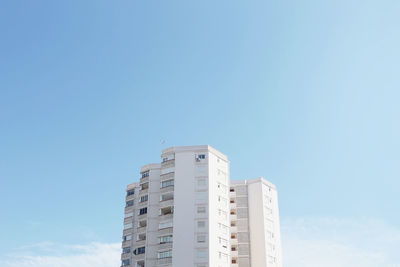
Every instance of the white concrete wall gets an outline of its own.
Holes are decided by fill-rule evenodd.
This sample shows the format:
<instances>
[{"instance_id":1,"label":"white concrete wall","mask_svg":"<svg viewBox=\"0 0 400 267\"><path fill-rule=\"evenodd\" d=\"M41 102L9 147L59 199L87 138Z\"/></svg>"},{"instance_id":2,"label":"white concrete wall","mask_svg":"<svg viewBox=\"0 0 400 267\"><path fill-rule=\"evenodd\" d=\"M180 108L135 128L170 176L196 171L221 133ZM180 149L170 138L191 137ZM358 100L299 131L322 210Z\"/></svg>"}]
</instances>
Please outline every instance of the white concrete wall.
<instances>
[{"instance_id":1,"label":"white concrete wall","mask_svg":"<svg viewBox=\"0 0 400 267\"><path fill-rule=\"evenodd\" d=\"M175 157L175 178L174 199L175 209L173 221L174 225L173 244L172 265L177 267L180 266L193 266L194 260L194 248L195 238L194 234L196 230L194 217L195 197L194 190L195 182L194 178L195 174L194 161L194 152L190 151L186 152L176 152Z\"/></svg>"},{"instance_id":2,"label":"white concrete wall","mask_svg":"<svg viewBox=\"0 0 400 267\"><path fill-rule=\"evenodd\" d=\"M264 213L262 208L263 206L263 193L262 188L260 183L253 183L248 185L249 216L250 242L251 266L266 267L266 251L265 236Z\"/></svg>"},{"instance_id":3,"label":"white concrete wall","mask_svg":"<svg viewBox=\"0 0 400 267\"><path fill-rule=\"evenodd\" d=\"M278 202L277 192L275 186L263 178L260 178L252 180L248 180L249 218L249 222L251 246L251 266L282 267L282 256L280 236L280 228Z\"/></svg>"},{"instance_id":4,"label":"white concrete wall","mask_svg":"<svg viewBox=\"0 0 400 267\"><path fill-rule=\"evenodd\" d=\"M209 257L210 267L226 267L230 266L230 244L229 246L230 233L229 229L230 225L229 215L225 217L219 216L219 210L222 210L229 214L229 162L211 151L208 155L209 167ZM223 247L223 240L227 241L226 247ZM228 227L224 230L220 225Z\"/></svg>"},{"instance_id":5,"label":"white concrete wall","mask_svg":"<svg viewBox=\"0 0 400 267\"><path fill-rule=\"evenodd\" d=\"M160 164L155 164L150 167L149 185L148 194L148 199L147 203L143 203L143 207L147 207L147 218L146 241L146 253L145 251L146 266L156 266L157 250L159 242L158 237L159 215L159 203L160 181ZM135 265L132 266L136 267Z\"/></svg>"}]
</instances>

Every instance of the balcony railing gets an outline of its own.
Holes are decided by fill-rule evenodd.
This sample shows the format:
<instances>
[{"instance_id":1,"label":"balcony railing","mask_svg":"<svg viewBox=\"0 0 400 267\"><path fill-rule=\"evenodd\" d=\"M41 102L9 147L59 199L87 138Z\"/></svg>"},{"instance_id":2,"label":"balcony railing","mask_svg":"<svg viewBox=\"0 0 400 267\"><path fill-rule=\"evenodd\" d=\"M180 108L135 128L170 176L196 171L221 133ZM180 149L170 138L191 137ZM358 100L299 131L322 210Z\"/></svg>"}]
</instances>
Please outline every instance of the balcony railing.
<instances>
[{"instance_id":1,"label":"balcony railing","mask_svg":"<svg viewBox=\"0 0 400 267\"><path fill-rule=\"evenodd\" d=\"M172 178L174 178L174 174L175 173L172 172L168 173L160 175L160 177L161 181L168 180Z\"/></svg>"},{"instance_id":2,"label":"balcony railing","mask_svg":"<svg viewBox=\"0 0 400 267\"><path fill-rule=\"evenodd\" d=\"M163 161L161 164L161 168L167 168L174 167L175 165L175 159L170 159L172 160Z\"/></svg>"},{"instance_id":3,"label":"balcony railing","mask_svg":"<svg viewBox=\"0 0 400 267\"><path fill-rule=\"evenodd\" d=\"M174 190L174 185L169 185L171 186L164 187L160 189L160 194L169 192L173 192Z\"/></svg>"},{"instance_id":4,"label":"balcony railing","mask_svg":"<svg viewBox=\"0 0 400 267\"><path fill-rule=\"evenodd\" d=\"M167 258L159 259L158 258L157 263L158 265L167 264L173 263L172 262L172 257Z\"/></svg>"},{"instance_id":5,"label":"balcony railing","mask_svg":"<svg viewBox=\"0 0 400 267\"><path fill-rule=\"evenodd\" d=\"M169 227L167 228L159 229L158 233L159 235L172 234L173 232L173 227Z\"/></svg>"}]
</instances>

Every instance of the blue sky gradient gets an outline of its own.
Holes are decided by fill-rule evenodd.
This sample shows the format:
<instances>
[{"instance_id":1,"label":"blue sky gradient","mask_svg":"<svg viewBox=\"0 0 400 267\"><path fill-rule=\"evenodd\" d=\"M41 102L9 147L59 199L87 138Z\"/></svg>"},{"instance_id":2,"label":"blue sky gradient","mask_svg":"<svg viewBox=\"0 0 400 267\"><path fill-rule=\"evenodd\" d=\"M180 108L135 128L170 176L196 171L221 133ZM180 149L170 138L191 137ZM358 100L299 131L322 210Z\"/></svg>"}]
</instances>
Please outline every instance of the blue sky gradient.
<instances>
[{"instance_id":1,"label":"blue sky gradient","mask_svg":"<svg viewBox=\"0 0 400 267\"><path fill-rule=\"evenodd\" d=\"M207 1L76 1L7 1L0 2L0 209L2 213L0 232L0 257L22 246L46 241L68 244L82 244L92 242L119 242L121 237L125 185L138 179L140 165L158 161L162 149L174 145L210 144L229 156L231 163L231 177L236 180L264 176L277 185L280 195L280 211L282 219L308 217L329 217L359 220L378 219L400 229L399 197L400 191L400 74L400 2L387 0L377 1L315 1L260 1ZM159 139L167 140L163 146Z\"/></svg>"}]
</instances>

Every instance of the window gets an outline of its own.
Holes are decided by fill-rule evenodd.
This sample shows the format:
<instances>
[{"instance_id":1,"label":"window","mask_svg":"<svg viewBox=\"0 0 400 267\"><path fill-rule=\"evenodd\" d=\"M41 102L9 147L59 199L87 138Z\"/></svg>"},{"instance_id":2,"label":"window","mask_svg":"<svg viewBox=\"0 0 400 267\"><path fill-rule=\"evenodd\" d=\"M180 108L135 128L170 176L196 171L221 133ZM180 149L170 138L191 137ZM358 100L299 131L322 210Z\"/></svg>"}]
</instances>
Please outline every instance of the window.
<instances>
[{"instance_id":1,"label":"window","mask_svg":"<svg viewBox=\"0 0 400 267\"><path fill-rule=\"evenodd\" d=\"M168 221L170 222L160 222L159 227L159 229L163 229L172 227L173 225L172 221Z\"/></svg>"},{"instance_id":2,"label":"window","mask_svg":"<svg viewBox=\"0 0 400 267\"><path fill-rule=\"evenodd\" d=\"M197 238L197 243L205 243L206 239L206 236L204 235L198 235Z\"/></svg>"},{"instance_id":3,"label":"window","mask_svg":"<svg viewBox=\"0 0 400 267\"><path fill-rule=\"evenodd\" d=\"M219 244L223 245L222 246L222 247L227 248L228 242L226 239L219 237Z\"/></svg>"},{"instance_id":4,"label":"window","mask_svg":"<svg viewBox=\"0 0 400 267\"><path fill-rule=\"evenodd\" d=\"M124 260L122 260L122 266L126 266L130 265L130 260L128 259Z\"/></svg>"},{"instance_id":5,"label":"window","mask_svg":"<svg viewBox=\"0 0 400 267\"><path fill-rule=\"evenodd\" d=\"M173 236L171 235L167 235L169 236L161 236L160 239L160 244L171 243L173 242Z\"/></svg>"},{"instance_id":6,"label":"window","mask_svg":"<svg viewBox=\"0 0 400 267\"><path fill-rule=\"evenodd\" d=\"M170 180L162 181L161 186L161 188L164 188L169 186L173 186L174 184L174 180L172 179Z\"/></svg>"},{"instance_id":7,"label":"window","mask_svg":"<svg viewBox=\"0 0 400 267\"><path fill-rule=\"evenodd\" d=\"M145 267L145 265L144 261L138 261L137 263L137 267Z\"/></svg>"},{"instance_id":8,"label":"window","mask_svg":"<svg viewBox=\"0 0 400 267\"><path fill-rule=\"evenodd\" d=\"M200 154L199 156L198 154L198 159L205 159L205 154Z\"/></svg>"},{"instance_id":9,"label":"window","mask_svg":"<svg viewBox=\"0 0 400 267\"><path fill-rule=\"evenodd\" d=\"M206 251L204 250L198 250L197 253L197 258L206 258Z\"/></svg>"},{"instance_id":10,"label":"window","mask_svg":"<svg viewBox=\"0 0 400 267\"><path fill-rule=\"evenodd\" d=\"M122 251L123 254L130 253L131 250L130 247L124 247Z\"/></svg>"},{"instance_id":11,"label":"window","mask_svg":"<svg viewBox=\"0 0 400 267\"><path fill-rule=\"evenodd\" d=\"M173 207L171 206L163 208L160 209L160 215L165 215L172 214L173 212Z\"/></svg>"},{"instance_id":12,"label":"window","mask_svg":"<svg viewBox=\"0 0 400 267\"><path fill-rule=\"evenodd\" d=\"M134 189L129 190L127 192L127 196L130 196L134 194Z\"/></svg>"},{"instance_id":13,"label":"window","mask_svg":"<svg viewBox=\"0 0 400 267\"><path fill-rule=\"evenodd\" d=\"M198 228L204 228L205 226L205 221L198 221L197 224Z\"/></svg>"},{"instance_id":14,"label":"window","mask_svg":"<svg viewBox=\"0 0 400 267\"><path fill-rule=\"evenodd\" d=\"M140 234L138 234L137 239L137 241L141 241L146 240L146 234L144 233Z\"/></svg>"},{"instance_id":15,"label":"window","mask_svg":"<svg viewBox=\"0 0 400 267\"><path fill-rule=\"evenodd\" d=\"M142 207L139 211L139 215L147 214L147 207L143 208Z\"/></svg>"},{"instance_id":16,"label":"window","mask_svg":"<svg viewBox=\"0 0 400 267\"><path fill-rule=\"evenodd\" d=\"M132 239L132 235L125 235L127 236L123 236L122 240L123 238L123 242L128 241L130 241Z\"/></svg>"},{"instance_id":17,"label":"window","mask_svg":"<svg viewBox=\"0 0 400 267\"><path fill-rule=\"evenodd\" d=\"M223 205L227 206L227 202L228 203L226 198L219 196L218 197L218 201L222 203Z\"/></svg>"},{"instance_id":18,"label":"window","mask_svg":"<svg viewBox=\"0 0 400 267\"><path fill-rule=\"evenodd\" d=\"M223 210L219 209L218 212L219 216L220 216L225 219L227 219L227 212Z\"/></svg>"},{"instance_id":19,"label":"window","mask_svg":"<svg viewBox=\"0 0 400 267\"><path fill-rule=\"evenodd\" d=\"M149 188L149 183L147 182L148 183L144 183L139 186L141 186L141 190L144 190Z\"/></svg>"},{"instance_id":20,"label":"window","mask_svg":"<svg viewBox=\"0 0 400 267\"><path fill-rule=\"evenodd\" d=\"M145 220L141 221L139 221L139 227L146 227L147 225L147 221Z\"/></svg>"},{"instance_id":21,"label":"window","mask_svg":"<svg viewBox=\"0 0 400 267\"><path fill-rule=\"evenodd\" d=\"M132 252L136 255L143 254L145 253L145 247L140 247L136 249Z\"/></svg>"},{"instance_id":22,"label":"window","mask_svg":"<svg viewBox=\"0 0 400 267\"><path fill-rule=\"evenodd\" d=\"M220 251L219 256L219 257L222 261L227 262L228 262L228 255L224 253L221 253Z\"/></svg>"},{"instance_id":23,"label":"window","mask_svg":"<svg viewBox=\"0 0 400 267\"><path fill-rule=\"evenodd\" d=\"M196 199L199 200L206 200L207 198L207 192L197 192L196 195Z\"/></svg>"},{"instance_id":24,"label":"window","mask_svg":"<svg viewBox=\"0 0 400 267\"><path fill-rule=\"evenodd\" d=\"M149 176L149 172L151 172L149 170L141 173L142 174L141 177L144 178Z\"/></svg>"},{"instance_id":25,"label":"window","mask_svg":"<svg viewBox=\"0 0 400 267\"><path fill-rule=\"evenodd\" d=\"M227 226L223 224L219 223L218 226L219 224L219 228L222 232L223 233L225 234L228 233L228 226Z\"/></svg>"},{"instance_id":26,"label":"window","mask_svg":"<svg viewBox=\"0 0 400 267\"><path fill-rule=\"evenodd\" d=\"M202 213L206 213L206 207L197 207L197 213L200 213L198 214Z\"/></svg>"},{"instance_id":27,"label":"window","mask_svg":"<svg viewBox=\"0 0 400 267\"><path fill-rule=\"evenodd\" d=\"M167 156L166 158L163 158L162 161L164 162L168 161L168 160Z\"/></svg>"},{"instance_id":28,"label":"window","mask_svg":"<svg viewBox=\"0 0 400 267\"><path fill-rule=\"evenodd\" d=\"M158 259L171 258L172 256L172 250L170 250L166 251L158 252Z\"/></svg>"},{"instance_id":29,"label":"window","mask_svg":"<svg viewBox=\"0 0 400 267\"><path fill-rule=\"evenodd\" d=\"M143 195L145 196L141 196L140 201L140 202L144 202L148 201L148 195Z\"/></svg>"},{"instance_id":30,"label":"window","mask_svg":"<svg viewBox=\"0 0 400 267\"><path fill-rule=\"evenodd\" d=\"M197 185L200 186L206 186L206 179L204 178L199 178L197 181Z\"/></svg>"},{"instance_id":31,"label":"window","mask_svg":"<svg viewBox=\"0 0 400 267\"><path fill-rule=\"evenodd\" d=\"M126 202L126 207L129 207L134 205L134 200L131 200Z\"/></svg>"}]
</instances>

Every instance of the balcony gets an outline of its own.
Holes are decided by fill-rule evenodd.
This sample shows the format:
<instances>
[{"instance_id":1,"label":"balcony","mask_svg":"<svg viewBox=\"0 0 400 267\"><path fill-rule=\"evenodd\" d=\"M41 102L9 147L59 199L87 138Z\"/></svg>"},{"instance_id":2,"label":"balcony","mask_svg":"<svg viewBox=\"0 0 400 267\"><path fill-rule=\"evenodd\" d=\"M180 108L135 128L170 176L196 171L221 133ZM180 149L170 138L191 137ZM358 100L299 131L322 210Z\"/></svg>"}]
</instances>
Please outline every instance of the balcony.
<instances>
[{"instance_id":1,"label":"balcony","mask_svg":"<svg viewBox=\"0 0 400 267\"><path fill-rule=\"evenodd\" d=\"M145 260L145 253L141 253L143 254L138 254L133 256L136 261Z\"/></svg>"},{"instance_id":2,"label":"balcony","mask_svg":"<svg viewBox=\"0 0 400 267\"><path fill-rule=\"evenodd\" d=\"M157 261L158 266L159 265L171 264L172 262L172 257L167 258L159 259Z\"/></svg>"},{"instance_id":3,"label":"balcony","mask_svg":"<svg viewBox=\"0 0 400 267\"><path fill-rule=\"evenodd\" d=\"M231 203L233 202L230 202L230 209L236 209L237 206L235 202Z\"/></svg>"},{"instance_id":4,"label":"balcony","mask_svg":"<svg viewBox=\"0 0 400 267\"><path fill-rule=\"evenodd\" d=\"M140 183L150 182L149 181L149 176L145 176L147 177L141 177L140 179Z\"/></svg>"},{"instance_id":5,"label":"balcony","mask_svg":"<svg viewBox=\"0 0 400 267\"><path fill-rule=\"evenodd\" d=\"M237 219L237 215L235 214L230 214L230 220L232 221L236 221Z\"/></svg>"},{"instance_id":6,"label":"balcony","mask_svg":"<svg viewBox=\"0 0 400 267\"><path fill-rule=\"evenodd\" d=\"M129 253L122 253L121 256L121 260L131 259L130 258L131 254Z\"/></svg>"},{"instance_id":7,"label":"balcony","mask_svg":"<svg viewBox=\"0 0 400 267\"><path fill-rule=\"evenodd\" d=\"M137 229L137 233L145 233L146 231L147 226L141 226L140 228L140 225Z\"/></svg>"},{"instance_id":8,"label":"balcony","mask_svg":"<svg viewBox=\"0 0 400 267\"><path fill-rule=\"evenodd\" d=\"M174 186L172 185L170 186L164 187L160 189L160 194L171 192L174 192Z\"/></svg>"},{"instance_id":9,"label":"balcony","mask_svg":"<svg viewBox=\"0 0 400 267\"><path fill-rule=\"evenodd\" d=\"M170 243L166 243L160 244L159 245L157 249L160 250L168 249L172 249L173 244L171 241Z\"/></svg>"},{"instance_id":10,"label":"balcony","mask_svg":"<svg viewBox=\"0 0 400 267\"><path fill-rule=\"evenodd\" d=\"M173 217L173 213L168 213L170 214L160 215L160 220L164 220L162 221L166 220L174 218Z\"/></svg>"},{"instance_id":11,"label":"balcony","mask_svg":"<svg viewBox=\"0 0 400 267\"><path fill-rule=\"evenodd\" d=\"M159 229L158 234L161 235L172 234L173 232L173 227L169 227L167 228Z\"/></svg>"},{"instance_id":12,"label":"balcony","mask_svg":"<svg viewBox=\"0 0 400 267\"><path fill-rule=\"evenodd\" d=\"M147 183L141 183L140 185L140 189L139 194L147 193L149 190L149 182L145 182Z\"/></svg>"},{"instance_id":13,"label":"balcony","mask_svg":"<svg viewBox=\"0 0 400 267\"><path fill-rule=\"evenodd\" d=\"M130 245L131 244L131 240L127 240L122 242L122 246L120 247L126 247Z\"/></svg>"},{"instance_id":14,"label":"balcony","mask_svg":"<svg viewBox=\"0 0 400 267\"><path fill-rule=\"evenodd\" d=\"M130 194L132 195L127 195L126 197L126 201L133 200L135 198L135 194Z\"/></svg>"},{"instance_id":15,"label":"balcony","mask_svg":"<svg viewBox=\"0 0 400 267\"><path fill-rule=\"evenodd\" d=\"M123 236L129 235L133 233L133 228L131 228L123 230Z\"/></svg>"},{"instance_id":16,"label":"balcony","mask_svg":"<svg viewBox=\"0 0 400 267\"><path fill-rule=\"evenodd\" d=\"M238 256L238 252L236 249L235 251L231 251L231 257L233 258L237 258Z\"/></svg>"},{"instance_id":17,"label":"balcony","mask_svg":"<svg viewBox=\"0 0 400 267\"><path fill-rule=\"evenodd\" d=\"M172 160L163 161L161 164L161 168L171 168L175 166L175 159L170 159Z\"/></svg>"},{"instance_id":18,"label":"balcony","mask_svg":"<svg viewBox=\"0 0 400 267\"><path fill-rule=\"evenodd\" d=\"M231 241L230 239L231 243L230 241L231 245L237 245L238 244L238 240L236 236L235 237L231 237Z\"/></svg>"},{"instance_id":19,"label":"balcony","mask_svg":"<svg viewBox=\"0 0 400 267\"><path fill-rule=\"evenodd\" d=\"M160 176L160 180L162 181L172 179L174 178L174 173L172 172L164 174L162 174Z\"/></svg>"},{"instance_id":20,"label":"balcony","mask_svg":"<svg viewBox=\"0 0 400 267\"><path fill-rule=\"evenodd\" d=\"M127 206L129 207L125 207L124 213L130 213L134 211L134 206Z\"/></svg>"},{"instance_id":21,"label":"balcony","mask_svg":"<svg viewBox=\"0 0 400 267\"><path fill-rule=\"evenodd\" d=\"M145 246L146 242L146 240L137 240L135 244L135 246Z\"/></svg>"},{"instance_id":22,"label":"balcony","mask_svg":"<svg viewBox=\"0 0 400 267\"><path fill-rule=\"evenodd\" d=\"M160 208L165 208L171 206L175 205L174 204L174 200L172 199L168 199L170 200L160 201Z\"/></svg>"},{"instance_id":23,"label":"balcony","mask_svg":"<svg viewBox=\"0 0 400 267\"><path fill-rule=\"evenodd\" d=\"M231 226L231 232L233 233L237 233L238 229L237 226Z\"/></svg>"}]
</instances>

